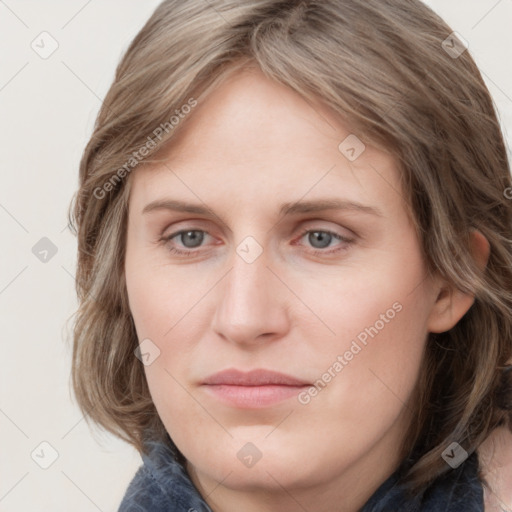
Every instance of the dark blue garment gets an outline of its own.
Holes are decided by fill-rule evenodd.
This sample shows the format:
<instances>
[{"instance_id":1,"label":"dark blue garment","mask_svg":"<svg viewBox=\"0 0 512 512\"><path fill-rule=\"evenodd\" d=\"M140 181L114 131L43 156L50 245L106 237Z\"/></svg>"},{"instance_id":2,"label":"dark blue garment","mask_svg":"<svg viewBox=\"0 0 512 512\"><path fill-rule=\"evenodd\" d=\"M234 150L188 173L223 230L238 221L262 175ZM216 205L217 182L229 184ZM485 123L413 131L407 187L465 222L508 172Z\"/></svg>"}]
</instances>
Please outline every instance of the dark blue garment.
<instances>
[{"instance_id":1,"label":"dark blue garment","mask_svg":"<svg viewBox=\"0 0 512 512\"><path fill-rule=\"evenodd\" d=\"M171 449L163 443L147 442L148 454L143 454L143 463L130 483L120 506L117 512L212 512L201 496L183 467L176 459ZM438 478L424 493L411 500L407 495L404 488L397 484L401 467L382 484L359 512L483 512L484 508L482 484L478 478L478 458L474 452L463 464Z\"/></svg>"},{"instance_id":2,"label":"dark blue garment","mask_svg":"<svg viewBox=\"0 0 512 512\"><path fill-rule=\"evenodd\" d=\"M476 452L471 455L457 469L452 469L437 479L422 493L413 499L409 498L404 487L397 483L401 469L398 470L385 481L370 498L360 512L484 512L484 505L483 488L478 476L479 464Z\"/></svg>"}]
</instances>

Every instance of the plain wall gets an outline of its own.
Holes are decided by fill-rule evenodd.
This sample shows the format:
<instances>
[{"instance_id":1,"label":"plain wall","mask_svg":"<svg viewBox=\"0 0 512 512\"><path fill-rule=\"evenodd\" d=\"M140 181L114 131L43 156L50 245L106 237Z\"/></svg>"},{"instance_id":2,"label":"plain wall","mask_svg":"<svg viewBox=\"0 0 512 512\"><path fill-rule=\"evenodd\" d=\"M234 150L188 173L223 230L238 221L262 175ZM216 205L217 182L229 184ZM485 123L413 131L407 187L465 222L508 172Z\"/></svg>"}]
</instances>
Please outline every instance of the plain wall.
<instances>
[{"instance_id":1,"label":"plain wall","mask_svg":"<svg viewBox=\"0 0 512 512\"><path fill-rule=\"evenodd\" d=\"M25 511L115 511L129 482L140 463L140 457L132 448L106 434L100 436L101 443L94 437L72 399L70 388L70 317L77 306L74 289L76 240L67 228L67 208L77 185L79 159L92 130L95 117L111 82L120 56L159 2L155 0L62 0L36 1L7 0L0 3L0 172L0 226L3 249L0 254L0 326L2 349L0 378L0 512ZM429 0L428 4L444 17L469 43L469 49L483 73L500 113L509 147L512 145L512 0ZM33 40L41 51L51 49L52 39L38 34L46 30L60 46L49 58L43 59L30 47ZM59 455L46 470L39 466L52 462L53 448Z\"/></svg>"}]
</instances>

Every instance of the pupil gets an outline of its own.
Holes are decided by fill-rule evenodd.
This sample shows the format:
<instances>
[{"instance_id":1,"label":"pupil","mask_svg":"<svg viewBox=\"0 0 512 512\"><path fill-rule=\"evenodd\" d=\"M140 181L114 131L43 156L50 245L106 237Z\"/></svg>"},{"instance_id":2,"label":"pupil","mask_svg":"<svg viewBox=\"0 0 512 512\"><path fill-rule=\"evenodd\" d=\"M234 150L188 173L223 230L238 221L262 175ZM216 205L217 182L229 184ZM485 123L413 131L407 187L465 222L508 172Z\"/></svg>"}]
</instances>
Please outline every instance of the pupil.
<instances>
[{"instance_id":1,"label":"pupil","mask_svg":"<svg viewBox=\"0 0 512 512\"><path fill-rule=\"evenodd\" d=\"M328 233L322 232L311 232L309 235L309 241L312 245L313 246L317 248L324 248L328 246L330 242L332 237L333 236ZM317 242L319 242L319 245L317 245Z\"/></svg>"},{"instance_id":2,"label":"pupil","mask_svg":"<svg viewBox=\"0 0 512 512\"><path fill-rule=\"evenodd\" d=\"M204 235L202 232L198 231L189 231L181 234L182 243L187 247L196 247L200 245L203 239ZM191 245L188 244L188 242L191 242Z\"/></svg>"}]
</instances>

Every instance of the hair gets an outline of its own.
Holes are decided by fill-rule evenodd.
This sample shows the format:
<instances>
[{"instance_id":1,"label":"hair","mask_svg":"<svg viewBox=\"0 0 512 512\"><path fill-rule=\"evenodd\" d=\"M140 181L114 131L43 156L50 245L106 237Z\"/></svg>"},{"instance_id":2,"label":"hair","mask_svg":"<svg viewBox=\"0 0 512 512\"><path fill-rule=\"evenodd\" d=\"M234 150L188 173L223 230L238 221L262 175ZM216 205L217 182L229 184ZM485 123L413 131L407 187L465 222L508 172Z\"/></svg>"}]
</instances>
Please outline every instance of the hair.
<instances>
[{"instance_id":1,"label":"hair","mask_svg":"<svg viewBox=\"0 0 512 512\"><path fill-rule=\"evenodd\" d=\"M412 461L404 480L413 492L423 489L449 469L441 454L455 440L470 454L500 425L512 425L512 371L503 371L512 355L512 224L511 175L505 144L493 103L478 69L467 50L456 58L442 46L453 30L429 8L417 0L250 0L166 0L160 4L124 53L80 161L79 188L70 207L70 223L78 238L78 261L76 283L79 305L74 322L72 382L77 401L87 418L144 452L145 438L171 442L151 399L142 363L134 356L138 341L128 303L124 267L131 170L154 162L187 120L171 126L169 119L184 105L199 101L236 71L253 67L314 103L320 101L340 117L361 140L394 155L399 168L405 202L410 207L427 269L476 299L467 313L449 332L429 334L415 392L413 419L403 443L402 453ZM471 231L477 229L490 241L490 256L485 270L478 267L471 254ZM150 158L139 158L137 151L155 137L160 139Z\"/></svg>"}]
</instances>

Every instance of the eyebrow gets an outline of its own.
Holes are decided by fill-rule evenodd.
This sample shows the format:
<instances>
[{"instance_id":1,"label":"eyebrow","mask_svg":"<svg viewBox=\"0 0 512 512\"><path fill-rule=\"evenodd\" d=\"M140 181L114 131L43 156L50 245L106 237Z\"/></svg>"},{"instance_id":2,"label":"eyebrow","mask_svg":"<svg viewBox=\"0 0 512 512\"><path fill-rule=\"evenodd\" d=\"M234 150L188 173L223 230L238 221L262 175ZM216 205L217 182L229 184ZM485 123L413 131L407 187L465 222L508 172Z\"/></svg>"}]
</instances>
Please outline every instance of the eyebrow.
<instances>
[{"instance_id":1,"label":"eyebrow","mask_svg":"<svg viewBox=\"0 0 512 512\"><path fill-rule=\"evenodd\" d=\"M380 217L384 217L382 211L378 208L374 206L364 205L355 201L342 200L335 198L327 198L323 199L303 201L289 202L282 204L278 212L281 216L293 214L317 212L328 210L338 210L355 211ZM142 210L142 214L146 214L154 211L167 210L198 214L203 215L210 218L217 217L209 208L200 204L195 204L173 199L158 199L146 205Z\"/></svg>"}]
</instances>

